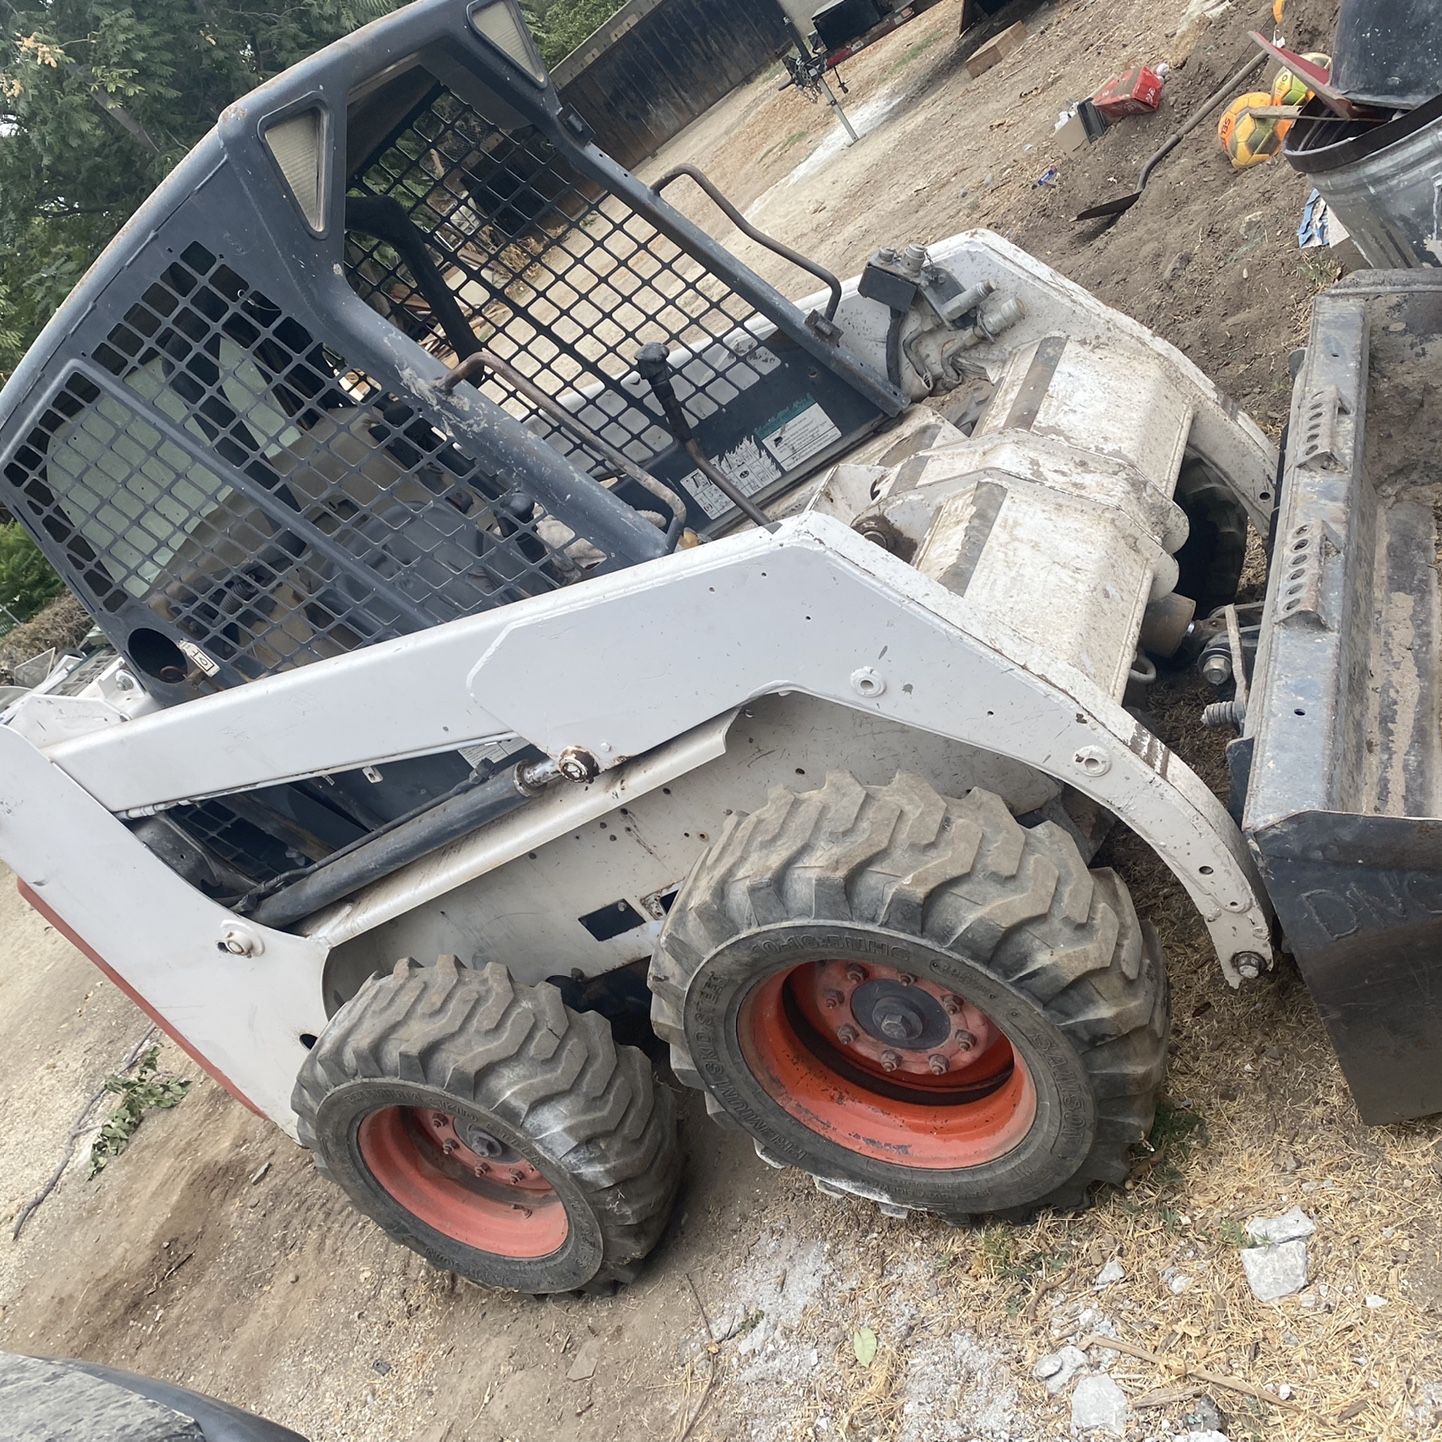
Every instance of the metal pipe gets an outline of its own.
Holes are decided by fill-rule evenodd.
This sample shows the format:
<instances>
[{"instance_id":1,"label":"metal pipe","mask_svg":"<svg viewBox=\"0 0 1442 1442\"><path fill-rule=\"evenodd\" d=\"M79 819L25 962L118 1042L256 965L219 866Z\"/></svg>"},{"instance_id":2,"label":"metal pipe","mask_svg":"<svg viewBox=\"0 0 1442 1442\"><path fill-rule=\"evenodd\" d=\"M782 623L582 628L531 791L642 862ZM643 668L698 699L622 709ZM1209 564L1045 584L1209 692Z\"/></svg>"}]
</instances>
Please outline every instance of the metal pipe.
<instances>
[{"instance_id":1,"label":"metal pipe","mask_svg":"<svg viewBox=\"0 0 1442 1442\"><path fill-rule=\"evenodd\" d=\"M608 461L617 471L635 482L668 507L673 517L673 526L667 529L667 539L674 543L687 523L686 504L679 495L633 461L513 366L490 350L481 347L454 367L440 383L441 392L448 392L463 381L470 381L478 371L491 371L593 451Z\"/></svg>"},{"instance_id":2,"label":"metal pipe","mask_svg":"<svg viewBox=\"0 0 1442 1442\"><path fill-rule=\"evenodd\" d=\"M283 928L414 862L516 810L562 776L560 764L548 759L513 766L479 785L454 793L377 835L346 848L311 869L305 876L257 902L249 912L258 925Z\"/></svg>"},{"instance_id":3,"label":"metal pipe","mask_svg":"<svg viewBox=\"0 0 1442 1442\"><path fill-rule=\"evenodd\" d=\"M671 169L653 183L652 190L658 195L675 180L683 176L692 179L743 235L821 280L830 292L830 299L824 313L826 321L833 321L842 299L842 283L832 272L789 246L757 229L745 217L715 186L699 168L689 164L681 164Z\"/></svg>"}]
</instances>

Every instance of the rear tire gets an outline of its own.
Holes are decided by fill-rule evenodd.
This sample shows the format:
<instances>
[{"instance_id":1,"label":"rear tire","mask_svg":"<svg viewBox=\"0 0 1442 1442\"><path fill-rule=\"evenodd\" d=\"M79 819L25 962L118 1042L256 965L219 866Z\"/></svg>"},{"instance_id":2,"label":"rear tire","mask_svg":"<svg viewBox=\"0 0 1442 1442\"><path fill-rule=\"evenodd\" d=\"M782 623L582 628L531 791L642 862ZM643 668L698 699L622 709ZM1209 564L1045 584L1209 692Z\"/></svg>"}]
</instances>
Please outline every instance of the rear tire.
<instances>
[{"instance_id":1,"label":"rear tire","mask_svg":"<svg viewBox=\"0 0 1442 1442\"><path fill-rule=\"evenodd\" d=\"M499 964L473 970L446 956L434 968L403 960L389 976L372 977L335 1015L302 1067L293 1096L302 1144L316 1151L317 1166L392 1237L434 1263L480 1284L538 1294L604 1287L633 1277L663 1231L681 1172L671 1095L655 1082L650 1062L636 1049L616 1046L605 1017L569 1011L552 985L519 986Z\"/></svg>"},{"instance_id":2,"label":"rear tire","mask_svg":"<svg viewBox=\"0 0 1442 1442\"><path fill-rule=\"evenodd\" d=\"M1150 1129L1164 1072L1168 1024L1166 976L1154 938L1140 927L1124 884L1110 871L1089 872L1069 834L1049 823L1026 830L990 792L947 801L914 775L869 788L847 773L833 773L823 788L800 796L780 791L751 816L732 819L697 865L672 907L652 964L653 1020L681 1081L706 1091L708 1110L749 1132L764 1160L812 1172L821 1188L869 1197L889 1212L927 1210L959 1222L981 1212L1025 1216L1039 1208L1081 1206L1093 1182L1125 1180L1132 1148Z\"/></svg>"},{"instance_id":3,"label":"rear tire","mask_svg":"<svg viewBox=\"0 0 1442 1442\"><path fill-rule=\"evenodd\" d=\"M1248 532L1247 514L1218 471L1206 460L1195 456L1184 461L1175 493L1176 502L1186 514L1190 528L1188 538L1176 554L1179 573L1176 592L1197 602L1198 615L1204 617L1235 600L1245 563Z\"/></svg>"}]
</instances>

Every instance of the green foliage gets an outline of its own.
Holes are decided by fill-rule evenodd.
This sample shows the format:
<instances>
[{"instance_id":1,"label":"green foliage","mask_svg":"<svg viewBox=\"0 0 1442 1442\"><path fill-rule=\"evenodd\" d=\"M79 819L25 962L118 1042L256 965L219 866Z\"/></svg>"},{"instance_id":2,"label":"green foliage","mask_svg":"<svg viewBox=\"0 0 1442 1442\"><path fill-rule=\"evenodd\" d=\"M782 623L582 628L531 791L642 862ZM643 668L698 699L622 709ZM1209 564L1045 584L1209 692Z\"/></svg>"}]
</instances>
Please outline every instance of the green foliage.
<instances>
[{"instance_id":1,"label":"green foliage","mask_svg":"<svg viewBox=\"0 0 1442 1442\"><path fill-rule=\"evenodd\" d=\"M112 236L233 100L338 37L399 7L405 0L294 0L283 7L262 0L6 0L0 0L0 384L6 379L36 335ZM553 65L620 9L620 0L522 0L544 55Z\"/></svg>"},{"instance_id":2,"label":"green foliage","mask_svg":"<svg viewBox=\"0 0 1442 1442\"><path fill-rule=\"evenodd\" d=\"M0 381L4 380L39 330L104 245L232 100L340 35L396 7L397 0L302 0L280 7L258 0L0 0Z\"/></svg>"},{"instance_id":3,"label":"green foliage","mask_svg":"<svg viewBox=\"0 0 1442 1442\"><path fill-rule=\"evenodd\" d=\"M553 66L579 46L623 7L624 0L523 0L523 8L547 65Z\"/></svg>"},{"instance_id":4,"label":"green foliage","mask_svg":"<svg viewBox=\"0 0 1442 1442\"><path fill-rule=\"evenodd\" d=\"M0 604L14 621L23 622L33 616L63 588L61 582L28 535L18 524L0 525ZM0 614L0 627L7 623L7 618Z\"/></svg>"},{"instance_id":5,"label":"green foliage","mask_svg":"<svg viewBox=\"0 0 1442 1442\"><path fill-rule=\"evenodd\" d=\"M182 1101L190 1086L190 1080L158 1073L158 1047L153 1046L145 1052L132 1075L128 1077L112 1076L105 1081L105 1088L123 1099L102 1127L91 1148L89 1177L94 1178L108 1165L109 1161L123 1152L149 1111L174 1109Z\"/></svg>"}]
</instances>

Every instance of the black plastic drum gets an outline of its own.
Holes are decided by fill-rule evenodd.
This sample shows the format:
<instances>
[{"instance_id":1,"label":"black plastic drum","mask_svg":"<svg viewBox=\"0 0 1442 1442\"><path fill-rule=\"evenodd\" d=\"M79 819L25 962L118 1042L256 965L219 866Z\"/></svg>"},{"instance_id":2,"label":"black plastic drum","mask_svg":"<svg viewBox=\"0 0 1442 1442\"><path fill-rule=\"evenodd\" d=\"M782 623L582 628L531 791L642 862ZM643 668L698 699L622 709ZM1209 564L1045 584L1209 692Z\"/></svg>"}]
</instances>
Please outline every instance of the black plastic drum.
<instances>
[{"instance_id":1,"label":"black plastic drum","mask_svg":"<svg viewBox=\"0 0 1442 1442\"><path fill-rule=\"evenodd\" d=\"M1442 92L1442 6L1435 0L1342 0L1334 45L1334 82L1349 99L1386 108L1411 109Z\"/></svg>"}]
</instances>

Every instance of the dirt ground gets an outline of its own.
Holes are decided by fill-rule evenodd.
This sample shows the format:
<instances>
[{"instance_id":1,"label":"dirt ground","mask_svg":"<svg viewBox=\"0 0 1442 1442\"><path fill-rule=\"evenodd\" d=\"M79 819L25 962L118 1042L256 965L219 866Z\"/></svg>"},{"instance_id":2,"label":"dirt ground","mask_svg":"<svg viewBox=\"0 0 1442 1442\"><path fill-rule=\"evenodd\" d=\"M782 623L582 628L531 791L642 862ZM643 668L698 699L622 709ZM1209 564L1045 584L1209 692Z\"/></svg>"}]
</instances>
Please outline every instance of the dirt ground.
<instances>
[{"instance_id":1,"label":"dirt ground","mask_svg":"<svg viewBox=\"0 0 1442 1442\"><path fill-rule=\"evenodd\" d=\"M1081 1218L960 1231L820 1198L802 1177L769 1171L686 1102L690 1174L672 1233L642 1280L614 1298L534 1301L458 1287L354 1217L295 1147L201 1078L177 1110L153 1115L98 1181L87 1181L82 1154L15 1244L9 1222L49 1176L87 1099L145 1031L145 1019L5 888L0 893L0 1108L0 1345L147 1370L264 1411L321 1442L499 1442L503 1439L863 1439L867 1442L1040 1442L1069 1435L1072 1378L1051 1390L1032 1373L1041 1356L1080 1344L1078 1377L1107 1371L1130 1400L1133 1440L1214 1427L1236 1442L1430 1438L1442 1434L1442 1262L1437 1204L1442 1133L1434 1123L1370 1131L1358 1124L1314 1009L1292 975L1238 995L1225 987L1187 902L1121 838L1110 855L1164 935L1174 978L1174 1040L1168 1106L1130 1184ZM1078 0L1037 8L1023 49L970 84L957 68L957 0L948 0L844 68L861 143L842 149L831 115L763 77L717 106L646 168L695 159L764 227L850 275L874 247L992 225L1181 346L1274 432L1285 417L1287 353L1304 339L1308 300L1333 272L1301 257L1292 238L1307 185L1279 163L1234 176L1206 125L1160 170L1140 205L1107 232L1072 224L1077 209L1126 189L1159 139L1247 55L1246 30L1270 23L1270 8L1247 2L1189 20L1184 0ZM1167 60L1174 68L1161 115L1121 125L1083 155L1060 154L1051 134L1057 111L1129 63ZM1255 1302L1241 1277L1244 1222L1300 1204L1315 1221L1307 1290L1276 1305ZM1160 728L1194 752L1197 695L1183 686L1159 702ZM1290 35L1308 48L1327 36L1331 5L1293 2ZM737 243L769 278L795 292L798 280L774 257ZM190 1065L166 1047L164 1064L192 1076ZM1114 1259L1121 1279L1096 1280Z\"/></svg>"}]
</instances>

